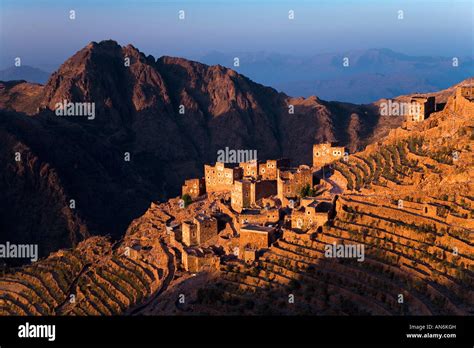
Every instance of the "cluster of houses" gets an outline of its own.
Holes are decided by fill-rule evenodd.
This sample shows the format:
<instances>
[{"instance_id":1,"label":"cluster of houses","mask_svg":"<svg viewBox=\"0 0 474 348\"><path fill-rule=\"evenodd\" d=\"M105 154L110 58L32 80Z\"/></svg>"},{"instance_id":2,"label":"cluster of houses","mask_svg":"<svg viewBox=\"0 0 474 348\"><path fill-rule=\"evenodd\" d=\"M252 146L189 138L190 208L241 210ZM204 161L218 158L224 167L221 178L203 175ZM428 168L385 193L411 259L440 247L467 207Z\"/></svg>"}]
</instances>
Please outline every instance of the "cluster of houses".
<instances>
[{"instance_id":1,"label":"cluster of houses","mask_svg":"<svg viewBox=\"0 0 474 348\"><path fill-rule=\"evenodd\" d=\"M213 165L204 165L204 177L186 180L182 188L182 196L186 195L194 201L209 193L216 192L229 192L230 199L225 204L228 215L232 215L233 224L237 234L233 236L239 239L233 255L247 262L253 262L281 236L288 233L322 232L322 226L334 217L335 211L333 195L326 196L316 194L313 189L320 178L321 169L334 162L348 155L344 148L330 143L313 144L312 166L302 165L291 167L289 159L274 159L263 161L254 160L238 163L217 162ZM222 251L218 251L208 242L219 234L219 217L226 214L219 213L212 216L199 214L191 221L185 221L179 226L180 232L179 242L182 247L183 265L186 270L196 272L206 267L218 267ZM416 111L405 115L405 125L421 122L443 105L435 105L435 97L413 96L409 102L411 106L416 105ZM456 95L460 105L465 99L471 102L474 98L474 87L457 88ZM424 205L422 208L425 215L433 214L433 207ZM414 207L415 203L407 202L407 208L420 209L420 207Z\"/></svg>"},{"instance_id":2,"label":"cluster of houses","mask_svg":"<svg viewBox=\"0 0 474 348\"><path fill-rule=\"evenodd\" d=\"M186 195L195 201L209 192L229 192L230 199L227 203L229 211L234 217L234 225L237 230L238 246L234 252L236 256L247 262L253 262L263 250L268 249L277 239L285 229L303 232L309 229L318 229L327 222L333 209L333 201L328 198L305 197L304 192L311 192L317 179L316 174L322 167L340 159L345 155L345 149L328 143L313 145L313 166L301 165L292 168L288 159L275 159L264 161L251 161L233 164L220 162L204 166L204 178L187 179L182 187L182 196ZM182 263L184 268L191 272L196 272L206 267L215 267L219 265L220 255L206 243L219 234L219 214L208 215L198 214L190 221L184 221L180 226L176 226L179 231L179 242L182 247Z\"/></svg>"}]
</instances>

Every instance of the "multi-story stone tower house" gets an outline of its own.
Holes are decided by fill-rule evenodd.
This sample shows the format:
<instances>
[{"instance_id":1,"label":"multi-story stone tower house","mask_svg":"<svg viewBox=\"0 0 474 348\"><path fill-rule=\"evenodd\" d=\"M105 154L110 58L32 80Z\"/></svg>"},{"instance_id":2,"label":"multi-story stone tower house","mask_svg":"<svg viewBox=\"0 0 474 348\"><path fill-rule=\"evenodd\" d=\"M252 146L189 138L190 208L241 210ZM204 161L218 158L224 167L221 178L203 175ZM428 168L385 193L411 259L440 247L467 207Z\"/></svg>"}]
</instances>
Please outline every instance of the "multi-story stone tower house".
<instances>
[{"instance_id":1,"label":"multi-story stone tower house","mask_svg":"<svg viewBox=\"0 0 474 348\"><path fill-rule=\"evenodd\" d=\"M242 212L242 209L249 208L257 205L261 199L269 197L277 194L277 185L275 180L256 180L252 178L246 178L234 181L234 186L231 193L231 205L234 210L238 212Z\"/></svg>"},{"instance_id":2,"label":"multi-story stone tower house","mask_svg":"<svg viewBox=\"0 0 474 348\"><path fill-rule=\"evenodd\" d=\"M217 220L213 217L202 214L198 214L192 221L184 221L182 224L182 242L187 246L192 246L199 245L205 242L218 234Z\"/></svg>"},{"instance_id":3,"label":"multi-story stone tower house","mask_svg":"<svg viewBox=\"0 0 474 348\"><path fill-rule=\"evenodd\" d=\"M260 163L259 168L259 174L262 180L277 180L277 173L278 169L286 168L290 166L290 161L287 159L277 159L273 160L267 160L266 162Z\"/></svg>"},{"instance_id":4,"label":"multi-story stone tower house","mask_svg":"<svg viewBox=\"0 0 474 348\"><path fill-rule=\"evenodd\" d=\"M183 184L182 189L182 195L188 194L190 197L194 199L204 194L205 194L205 182L203 178L193 178L195 179L191 179L185 180L184 186Z\"/></svg>"},{"instance_id":5,"label":"multi-story stone tower house","mask_svg":"<svg viewBox=\"0 0 474 348\"><path fill-rule=\"evenodd\" d=\"M250 177L257 178L259 174L259 167L260 163L259 163L255 160L252 161L239 163L239 167L241 167L243 171L243 176L246 177Z\"/></svg>"},{"instance_id":6,"label":"multi-story stone tower house","mask_svg":"<svg viewBox=\"0 0 474 348\"><path fill-rule=\"evenodd\" d=\"M231 193L231 208L240 213L244 208L249 208L251 205L251 181L247 179L243 179L241 180L237 180L234 182L234 186Z\"/></svg>"},{"instance_id":7,"label":"multi-story stone tower house","mask_svg":"<svg viewBox=\"0 0 474 348\"><path fill-rule=\"evenodd\" d=\"M241 167L236 167L232 164L218 162L213 166L209 165L205 165L205 184L207 192L231 191L235 180L241 179L243 175L243 171Z\"/></svg>"},{"instance_id":8,"label":"multi-story stone tower house","mask_svg":"<svg viewBox=\"0 0 474 348\"><path fill-rule=\"evenodd\" d=\"M429 117L429 115L435 111L436 107L435 101L435 97L431 97L413 96L410 102L412 106L408 115L405 115L405 121L409 123L416 122L420 122Z\"/></svg>"},{"instance_id":9,"label":"multi-story stone tower house","mask_svg":"<svg viewBox=\"0 0 474 348\"><path fill-rule=\"evenodd\" d=\"M329 143L324 143L320 144L313 144L313 167L321 167L338 160L344 156L345 151L344 147L334 147Z\"/></svg>"},{"instance_id":10,"label":"multi-story stone tower house","mask_svg":"<svg viewBox=\"0 0 474 348\"><path fill-rule=\"evenodd\" d=\"M297 168L291 168L278 170L277 187L278 198L282 200L285 198L294 198L298 196L302 188L308 185L312 188L313 186L313 173L310 167L306 165L301 165Z\"/></svg>"}]
</instances>

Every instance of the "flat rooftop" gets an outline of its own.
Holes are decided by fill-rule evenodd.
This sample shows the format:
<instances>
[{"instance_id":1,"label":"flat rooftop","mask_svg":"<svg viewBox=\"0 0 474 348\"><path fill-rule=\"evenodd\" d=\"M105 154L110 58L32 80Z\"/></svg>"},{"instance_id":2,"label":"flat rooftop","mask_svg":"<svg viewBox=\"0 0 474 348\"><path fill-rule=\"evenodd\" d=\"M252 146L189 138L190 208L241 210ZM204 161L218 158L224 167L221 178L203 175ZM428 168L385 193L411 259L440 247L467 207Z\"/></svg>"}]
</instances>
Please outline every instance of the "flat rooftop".
<instances>
[{"instance_id":1,"label":"flat rooftop","mask_svg":"<svg viewBox=\"0 0 474 348\"><path fill-rule=\"evenodd\" d=\"M260 232L267 233L272 232L276 229L274 227L270 227L252 224L244 224L241 228L242 231L242 229L255 232Z\"/></svg>"},{"instance_id":2,"label":"flat rooftop","mask_svg":"<svg viewBox=\"0 0 474 348\"><path fill-rule=\"evenodd\" d=\"M203 214L199 214L195 216L195 220L196 219L203 222L206 221L214 221L215 219L214 217Z\"/></svg>"}]
</instances>

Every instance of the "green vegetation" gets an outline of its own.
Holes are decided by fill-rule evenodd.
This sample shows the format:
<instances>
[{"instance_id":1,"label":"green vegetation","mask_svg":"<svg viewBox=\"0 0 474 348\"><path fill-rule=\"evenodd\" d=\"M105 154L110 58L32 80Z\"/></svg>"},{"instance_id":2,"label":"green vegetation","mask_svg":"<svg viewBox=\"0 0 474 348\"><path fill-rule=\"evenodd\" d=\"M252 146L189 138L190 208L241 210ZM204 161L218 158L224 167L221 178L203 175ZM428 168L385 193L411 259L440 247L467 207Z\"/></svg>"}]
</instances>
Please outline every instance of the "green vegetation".
<instances>
[{"instance_id":1,"label":"green vegetation","mask_svg":"<svg viewBox=\"0 0 474 348\"><path fill-rule=\"evenodd\" d=\"M299 194L301 198L306 197L313 197L316 195L316 191L312 188L311 188L309 184L307 184L303 187L302 187Z\"/></svg>"},{"instance_id":2,"label":"green vegetation","mask_svg":"<svg viewBox=\"0 0 474 348\"><path fill-rule=\"evenodd\" d=\"M185 195L181 195L183 196L181 197L184 202L184 207L188 207L192 202L192 199L190 195L188 194L183 194Z\"/></svg>"}]
</instances>

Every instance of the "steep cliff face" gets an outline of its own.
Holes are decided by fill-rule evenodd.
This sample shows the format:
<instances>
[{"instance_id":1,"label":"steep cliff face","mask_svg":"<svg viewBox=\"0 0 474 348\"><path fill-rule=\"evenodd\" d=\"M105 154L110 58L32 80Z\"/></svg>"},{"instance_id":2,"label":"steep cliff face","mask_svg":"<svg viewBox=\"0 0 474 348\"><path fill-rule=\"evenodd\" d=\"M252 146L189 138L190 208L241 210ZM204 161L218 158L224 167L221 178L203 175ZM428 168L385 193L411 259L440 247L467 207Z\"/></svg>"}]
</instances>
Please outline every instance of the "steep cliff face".
<instances>
[{"instance_id":1,"label":"steep cliff face","mask_svg":"<svg viewBox=\"0 0 474 348\"><path fill-rule=\"evenodd\" d=\"M50 78L45 86L22 83L17 86L4 85L0 92L0 109L25 113L31 117L16 113L2 114L1 130L15 139L20 136L22 141L42 163L55 171L58 178L57 188L65 192L65 202L75 198L77 205L75 213L83 218L90 233L121 235L130 221L144 212L150 201L163 199L178 194L180 186L185 178L202 175L204 163L216 161L217 151L225 148L257 150L258 159L289 157L295 164L311 162L312 143L323 141L338 141L354 150L364 146L381 125L376 107L323 101L316 97L304 98L291 98L270 88L257 84L232 70L219 66L209 66L180 58L164 57L157 60L151 56L146 56L131 45L122 47L112 40L89 44L66 61ZM94 103L95 113L93 120L86 117L57 117L54 112L57 104L65 102ZM69 244L84 234L68 231ZM39 218L47 212L37 207L29 213ZM5 155L9 158L14 142L4 149ZM58 238L56 247L67 246L65 239ZM25 123L26 119L31 119L24 128L13 127L18 123ZM28 227L12 227L12 233ZM8 187L13 196L16 192L14 187ZM31 194L40 194L34 187Z\"/></svg>"},{"instance_id":2,"label":"steep cliff face","mask_svg":"<svg viewBox=\"0 0 474 348\"><path fill-rule=\"evenodd\" d=\"M89 235L86 225L74 209L70 209L70 203L60 170L48 157L47 151L53 146L54 141L51 133L42 128L36 120L5 113L1 113L0 122L0 184L1 188L0 213L0 242L38 244L40 256L44 256L55 250L60 246L72 246L78 241ZM37 141L28 141L38 135Z\"/></svg>"}]
</instances>

